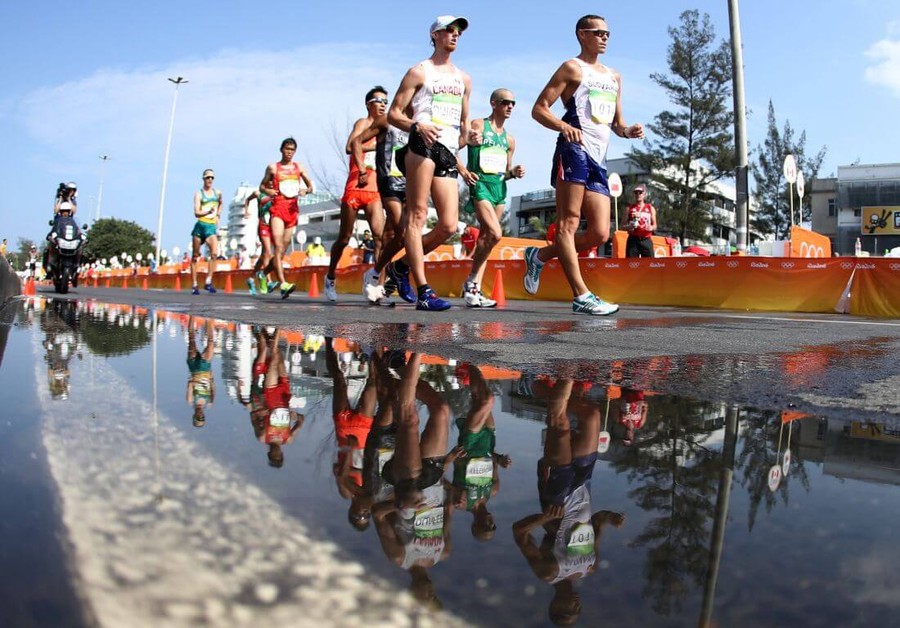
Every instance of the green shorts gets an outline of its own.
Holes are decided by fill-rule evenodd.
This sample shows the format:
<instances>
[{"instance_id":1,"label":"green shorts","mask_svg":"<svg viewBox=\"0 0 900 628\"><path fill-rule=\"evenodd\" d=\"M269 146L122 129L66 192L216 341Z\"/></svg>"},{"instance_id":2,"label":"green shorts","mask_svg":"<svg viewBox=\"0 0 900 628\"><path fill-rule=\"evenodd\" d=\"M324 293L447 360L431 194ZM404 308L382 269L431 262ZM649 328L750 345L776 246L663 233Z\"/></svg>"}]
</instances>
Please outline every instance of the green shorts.
<instances>
[{"instance_id":1,"label":"green shorts","mask_svg":"<svg viewBox=\"0 0 900 628\"><path fill-rule=\"evenodd\" d=\"M505 204L507 193L507 184L502 176L490 177L487 175L481 175L481 179L473 186L469 187L470 195L470 201L466 207L467 211L474 213L474 201L485 200L491 203L495 207L499 205Z\"/></svg>"},{"instance_id":2,"label":"green shorts","mask_svg":"<svg viewBox=\"0 0 900 628\"><path fill-rule=\"evenodd\" d=\"M201 242L205 242L209 238L216 235L217 231L217 225L200 221L197 221L191 233L192 236L199 238Z\"/></svg>"}]
</instances>

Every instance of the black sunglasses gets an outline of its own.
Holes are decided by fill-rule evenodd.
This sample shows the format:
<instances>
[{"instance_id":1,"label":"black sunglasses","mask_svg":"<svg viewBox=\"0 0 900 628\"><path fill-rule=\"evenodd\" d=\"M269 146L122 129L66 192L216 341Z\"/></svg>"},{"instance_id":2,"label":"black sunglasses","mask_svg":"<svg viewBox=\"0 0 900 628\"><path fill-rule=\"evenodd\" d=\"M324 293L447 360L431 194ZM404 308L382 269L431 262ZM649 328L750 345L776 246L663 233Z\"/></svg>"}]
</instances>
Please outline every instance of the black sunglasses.
<instances>
[{"instance_id":1,"label":"black sunglasses","mask_svg":"<svg viewBox=\"0 0 900 628\"><path fill-rule=\"evenodd\" d=\"M604 38L608 39L612 33L608 30L601 29L597 29L578 29L584 32L590 33L598 37Z\"/></svg>"},{"instance_id":2,"label":"black sunglasses","mask_svg":"<svg viewBox=\"0 0 900 628\"><path fill-rule=\"evenodd\" d=\"M367 102L367 104L374 103L378 103L385 104L389 103L387 98L376 97L378 98L370 98Z\"/></svg>"},{"instance_id":3,"label":"black sunglasses","mask_svg":"<svg viewBox=\"0 0 900 628\"><path fill-rule=\"evenodd\" d=\"M507 99L503 99L499 101L498 101L501 106L513 106L513 108L516 104L516 100Z\"/></svg>"}]
</instances>

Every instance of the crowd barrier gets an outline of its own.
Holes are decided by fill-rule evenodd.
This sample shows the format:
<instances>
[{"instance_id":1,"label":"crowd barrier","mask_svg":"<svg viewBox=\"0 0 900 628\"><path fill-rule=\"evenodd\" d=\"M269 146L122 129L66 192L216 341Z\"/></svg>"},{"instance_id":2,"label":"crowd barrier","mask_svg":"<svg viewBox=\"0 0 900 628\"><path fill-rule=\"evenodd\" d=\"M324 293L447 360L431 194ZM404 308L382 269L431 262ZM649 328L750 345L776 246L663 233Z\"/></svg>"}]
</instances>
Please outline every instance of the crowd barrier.
<instances>
[{"instance_id":1,"label":"crowd barrier","mask_svg":"<svg viewBox=\"0 0 900 628\"><path fill-rule=\"evenodd\" d=\"M900 318L900 260L888 258L771 258L741 256L737 257L686 257L645 259L591 258L581 260L582 273L589 288L604 299L626 305L670 306L782 312L839 313L885 318ZM489 260L482 290L490 295L499 270L503 274L505 299L569 301L572 296L559 263L554 260L545 265L538 294L533 296L526 293L521 281L525 262L513 257L506 260ZM459 297L462 284L469 274L471 261L452 259L427 263L428 283L442 296ZM363 274L370 265L354 264L337 270L337 292L359 294ZM297 291L308 292L315 274L318 286L323 285L325 266L305 266L284 270L288 280L297 284ZM190 284L184 272L161 273L145 275L147 289L189 289ZM229 283L236 290L244 290L250 269L215 273L215 286L222 291ZM102 271L94 277L101 287L111 278L111 287L124 287L131 271ZM143 282L130 282L130 289L137 289Z\"/></svg>"}]
</instances>

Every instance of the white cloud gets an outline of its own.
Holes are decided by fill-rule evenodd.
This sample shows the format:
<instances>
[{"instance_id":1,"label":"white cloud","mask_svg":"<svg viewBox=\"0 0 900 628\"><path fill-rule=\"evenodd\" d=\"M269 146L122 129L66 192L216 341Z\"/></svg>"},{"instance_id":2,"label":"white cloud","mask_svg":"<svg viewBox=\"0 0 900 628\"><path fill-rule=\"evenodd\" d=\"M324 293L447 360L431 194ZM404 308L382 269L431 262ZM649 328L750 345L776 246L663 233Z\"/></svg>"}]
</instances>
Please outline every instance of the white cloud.
<instances>
[{"instance_id":1,"label":"white cloud","mask_svg":"<svg viewBox=\"0 0 900 628\"><path fill-rule=\"evenodd\" d=\"M895 96L900 97L900 40L884 39L873 44L865 53L872 63L865 70L864 77L871 83L886 87L893 92ZM900 29L894 22L891 31Z\"/></svg>"}]
</instances>

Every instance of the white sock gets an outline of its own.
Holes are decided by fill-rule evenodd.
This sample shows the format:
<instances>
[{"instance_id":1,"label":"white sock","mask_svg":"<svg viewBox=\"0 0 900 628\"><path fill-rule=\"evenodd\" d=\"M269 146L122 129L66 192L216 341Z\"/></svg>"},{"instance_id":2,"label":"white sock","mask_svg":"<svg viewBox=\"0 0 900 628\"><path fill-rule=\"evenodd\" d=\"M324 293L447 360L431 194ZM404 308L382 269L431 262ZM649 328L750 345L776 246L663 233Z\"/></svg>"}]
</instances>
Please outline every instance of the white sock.
<instances>
[{"instance_id":1,"label":"white sock","mask_svg":"<svg viewBox=\"0 0 900 628\"><path fill-rule=\"evenodd\" d=\"M575 296L576 300L582 300L582 301L588 298L592 293L591 292L587 292L585 293L580 295L576 297Z\"/></svg>"}]
</instances>

